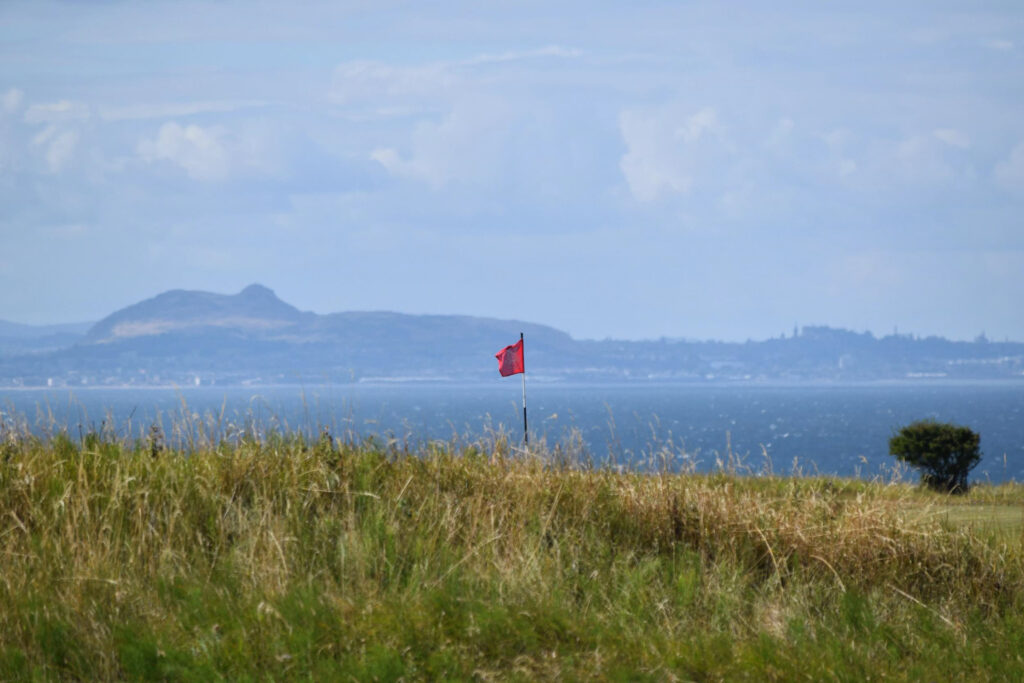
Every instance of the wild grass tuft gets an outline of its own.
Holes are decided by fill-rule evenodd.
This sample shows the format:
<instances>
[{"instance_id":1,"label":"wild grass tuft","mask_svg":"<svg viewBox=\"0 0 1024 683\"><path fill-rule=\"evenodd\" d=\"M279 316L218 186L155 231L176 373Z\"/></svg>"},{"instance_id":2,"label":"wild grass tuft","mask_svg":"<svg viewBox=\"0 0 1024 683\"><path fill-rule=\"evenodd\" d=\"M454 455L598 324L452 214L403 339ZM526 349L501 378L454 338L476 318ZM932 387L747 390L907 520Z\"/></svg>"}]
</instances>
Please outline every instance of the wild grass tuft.
<instances>
[{"instance_id":1,"label":"wild grass tuft","mask_svg":"<svg viewBox=\"0 0 1024 683\"><path fill-rule=\"evenodd\" d=\"M1016 485L978 486L956 501L900 483L690 472L641 474L590 465L578 443L544 444L524 455L499 431L478 442L411 442L387 438L354 440L254 429L176 446L157 433L129 442L102 430L75 438L61 431L41 438L8 423L0 444L0 679L190 680L303 679L702 679L1020 678L1022 674L1024 575L1021 528L950 513L967 507L1021 509L1024 489Z\"/></svg>"}]
</instances>

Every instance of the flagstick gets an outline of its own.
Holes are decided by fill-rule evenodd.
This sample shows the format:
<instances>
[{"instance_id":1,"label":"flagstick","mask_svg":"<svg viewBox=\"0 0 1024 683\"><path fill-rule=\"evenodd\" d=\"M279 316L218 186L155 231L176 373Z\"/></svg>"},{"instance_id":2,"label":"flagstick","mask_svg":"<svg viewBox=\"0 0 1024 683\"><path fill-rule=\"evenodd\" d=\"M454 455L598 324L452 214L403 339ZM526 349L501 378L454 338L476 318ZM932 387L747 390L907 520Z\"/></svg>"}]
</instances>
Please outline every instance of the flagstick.
<instances>
[{"instance_id":1,"label":"flagstick","mask_svg":"<svg viewBox=\"0 0 1024 683\"><path fill-rule=\"evenodd\" d=\"M528 447L527 411L526 404L526 383L525 379L526 375L525 368L525 346L522 347L523 359L522 386L523 406L524 438L524 445ZM523 341L523 334L521 331L521 345Z\"/></svg>"}]
</instances>

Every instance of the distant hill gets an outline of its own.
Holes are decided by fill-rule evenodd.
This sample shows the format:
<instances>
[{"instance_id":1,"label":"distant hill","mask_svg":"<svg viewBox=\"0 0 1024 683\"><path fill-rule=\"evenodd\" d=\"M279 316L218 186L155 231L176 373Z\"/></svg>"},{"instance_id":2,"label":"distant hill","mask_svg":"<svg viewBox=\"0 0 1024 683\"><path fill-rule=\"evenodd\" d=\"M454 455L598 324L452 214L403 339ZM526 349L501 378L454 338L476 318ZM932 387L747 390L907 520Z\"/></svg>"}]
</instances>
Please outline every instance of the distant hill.
<instances>
[{"instance_id":1,"label":"distant hill","mask_svg":"<svg viewBox=\"0 0 1024 683\"><path fill-rule=\"evenodd\" d=\"M114 384L191 383L196 379L225 383L314 382L344 382L371 379L474 379L493 374L494 353L524 332L530 339L530 360L537 368L579 355L577 344L566 333L533 323L466 316L410 315L392 312L348 312L323 315L302 311L278 298L271 289L255 284L232 296L200 291L173 290L118 310L95 324L71 346L39 358L16 357L0 363L0 376L30 384L53 382Z\"/></svg>"},{"instance_id":2,"label":"distant hill","mask_svg":"<svg viewBox=\"0 0 1024 683\"><path fill-rule=\"evenodd\" d=\"M30 325L0 320L0 338L9 339L34 339L58 335L67 335L77 337L81 336L95 324L91 322L45 325Z\"/></svg>"},{"instance_id":3,"label":"distant hill","mask_svg":"<svg viewBox=\"0 0 1024 683\"><path fill-rule=\"evenodd\" d=\"M0 357L12 355L48 352L70 346L82 338L93 323L79 323L48 325L29 325L0 320Z\"/></svg>"},{"instance_id":4,"label":"distant hill","mask_svg":"<svg viewBox=\"0 0 1024 683\"><path fill-rule=\"evenodd\" d=\"M233 296L200 291L172 290L117 311L98 322L88 330L83 341L87 344L108 343L143 337L151 337L172 333L185 333L199 335L212 330L232 330L239 333L265 334L290 328L316 318L315 314L302 312L279 299L272 290L254 283Z\"/></svg>"},{"instance_id":5,"label":"distant hill","mask_svg":"<svg viewBox=\"0 0 1024 683\"><path fill-rule=\"evenodd\" d=\"M577 341L558 329L521 321L454 315L412 315L393 312L347 312L324 315L305 312L279 299L270 288L254 284L233 295L175 289L116 311L83 331L81 326L51 326L47 329L0 323L0 333L10 329L21 346L0 347L0 386L125 385L303 383L307 384L397 380L470 381L493 379L496 373L495 352L526 334L528 371L535 380L711 382L732 381L850 381L908 379L1024 379L1024 343L967 342L899 335L881 337L828 327L805 327L795 336L742 343L706 341Z\"/></svg>"}]
</instances>

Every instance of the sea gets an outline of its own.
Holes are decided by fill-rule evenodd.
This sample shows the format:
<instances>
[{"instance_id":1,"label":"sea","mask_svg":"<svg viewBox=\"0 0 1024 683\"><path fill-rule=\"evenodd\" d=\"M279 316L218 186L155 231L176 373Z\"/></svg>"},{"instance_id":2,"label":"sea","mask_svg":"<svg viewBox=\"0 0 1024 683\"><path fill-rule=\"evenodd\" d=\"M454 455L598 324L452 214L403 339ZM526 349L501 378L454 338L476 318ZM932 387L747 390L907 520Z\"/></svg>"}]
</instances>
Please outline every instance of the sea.
<instances>
[{"instance_id":1,"label":"sea","mask_svg":"<svg viewBox=\"0 0 1024 683\"><path fill-rule=\"evenodd\" d=\"M581 464L642 470L683 469L706 471L722 468L753 475L765 473L844 476L871 479L915 479L888 454L888 440L901 426L926 417L966 425L981 435L982 460L971 474L971 481L1024 481L1024 382L903 382L860 384L738 385L580 384L527 382L527 411L530 441L534 448L542 444ZM47 434L63 431L76 438L89 431L104 430L119 437L146 438L155 423L165 438L186 442L199 436L232 439L247 435L265 439L271 431L301 431L314 437L326 431L340 439L376 438L406 447L434 440L468 443L501 439L522 450L522 389L517 377L486 384L406 383L239 387L20 389L0 391L0 425Z\"/></svg>"}]
</instances>

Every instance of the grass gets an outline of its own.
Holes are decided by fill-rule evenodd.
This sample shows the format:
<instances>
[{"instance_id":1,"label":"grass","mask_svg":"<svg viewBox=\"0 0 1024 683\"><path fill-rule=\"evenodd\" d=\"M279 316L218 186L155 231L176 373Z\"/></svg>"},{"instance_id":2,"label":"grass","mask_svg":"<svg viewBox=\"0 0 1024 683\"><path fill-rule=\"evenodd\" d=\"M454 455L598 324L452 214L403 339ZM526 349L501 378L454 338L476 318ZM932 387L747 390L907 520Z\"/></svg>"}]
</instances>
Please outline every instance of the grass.
<instances>
[{"instance_id":1,"label":"grass","mask_svg":"<svg viewBox=\"0 0 1024 683\"><path fill-rule=\"evenodd\" d=\"M518 455L502 433L478 443L404 443L379 438L356 442L279 433L191 444L186 451L164 448L158 438L129 442L100 434L40 438L7 429L0 444L0 680L492 680L866 680L1021 680L1024 672L1024 550L1021 529L1024 486L980 486L955 500L900 483L729 474L636 474L583 466L572 447L542 445L529 456Z\"/></svg>"}]
</instances>

